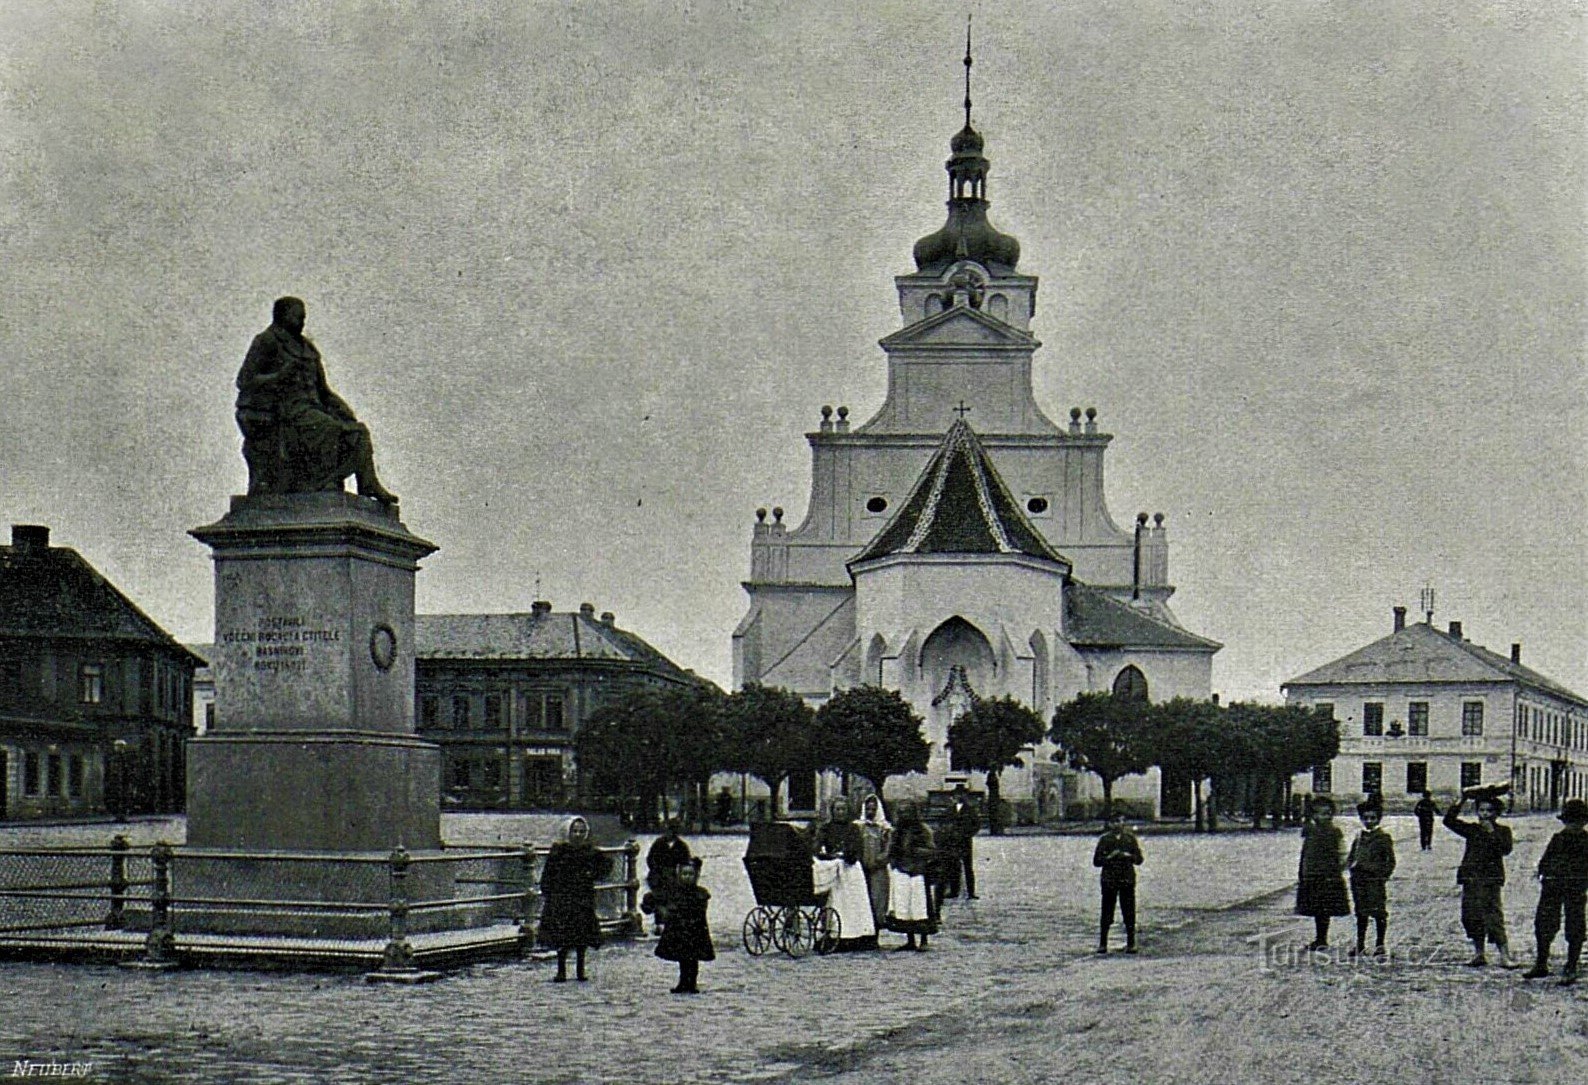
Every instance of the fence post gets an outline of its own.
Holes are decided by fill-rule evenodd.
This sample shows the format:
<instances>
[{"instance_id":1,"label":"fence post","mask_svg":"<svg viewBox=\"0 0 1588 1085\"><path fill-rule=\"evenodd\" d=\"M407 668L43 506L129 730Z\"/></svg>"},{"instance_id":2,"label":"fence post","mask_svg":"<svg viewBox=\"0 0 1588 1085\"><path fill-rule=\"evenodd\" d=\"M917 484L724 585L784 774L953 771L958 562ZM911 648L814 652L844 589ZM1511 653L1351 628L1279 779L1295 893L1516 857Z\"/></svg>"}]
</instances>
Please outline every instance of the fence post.
<instances>
[{"instance_id":1,"label":"fence post","mask_svg":"<svg viewBox=\"0 0 1588 1085\"><path fill-rule=\"evenodd\" d=\"M519 935L522 948L527 949L533 947L536 933L535 926L538 893L534 877L535 849L531 843L526 842L521 845L520 858L523 893L519 926Z\"/></svg>"},{"instance_id":2,"label":"fence post","mask_svg":"<svg viewBox=\"0 0 1588 1085\"><path fill-rule=\"evenodd\" d=\"M644 931L643 919L639 907L639 897L640 881L638 860L641 848L637 840L630 839L623 846L625 862L625 902L626 918L629 925L629 933L638 934Z\"/></svg>"},{"instance_id":3,"label":"fence post","mask_svg":"<svg viewBox=\"0 0 1588 1085\"><path fill-rule=\"evenodd\" d=\"M162 841L155 844L150 850L153 872L153 882L150 899L150 926L145 941L145 954L141 959L122 963L127 967L145 970L167 970L179 967L175 955L175 944L172 914L171 871L174 852L170 845Z\"/></svg>"},{"instance_id":4,"label":"fence post","mask_svg":"<svg viewBox=\"0 0 1588 1085\"><path fill-rule=\"evenodd\" d=\"M120 930L125 928L125 917L124 913L126 892L128 886L126 874L126 854L129 849L129 843L125 835L117 834L111 839L110 846L113 853L110 862L109 889L110 895L109 909L105 921L105 930Z\"/></svg>"},{"instance_id":5,"label":"fence post","mask_svg":"<svg viewBox=\"0 0 1588 1085\"><path fill-rule=\"evenodd\" d=\"M410 983L425 982L439 978L439 973L420 970L414 963L414 951L407 938L407 923L409 908L406 883L411 859L406 849L400 843L390 854L388 862L390 882L389 936L380 968L365 975L366 982L387 982Z\"/></svg>"}]
</instances>

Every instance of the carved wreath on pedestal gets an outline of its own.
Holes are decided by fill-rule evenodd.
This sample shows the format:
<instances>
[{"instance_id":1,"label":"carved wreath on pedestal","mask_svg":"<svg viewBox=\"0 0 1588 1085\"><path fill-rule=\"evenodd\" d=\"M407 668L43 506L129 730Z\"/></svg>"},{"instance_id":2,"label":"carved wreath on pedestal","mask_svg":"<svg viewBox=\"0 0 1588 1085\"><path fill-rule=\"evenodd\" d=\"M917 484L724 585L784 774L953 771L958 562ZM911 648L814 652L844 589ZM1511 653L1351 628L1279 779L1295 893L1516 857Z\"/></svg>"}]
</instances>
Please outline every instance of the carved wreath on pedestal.
<instances>
[{"instance_id":1,"label":"carved wreath on pedestal","mask_svg":"<svg viewBox=\"0 0 1588 1085\"><path fill-rule=\"evenodd\" d=\"M388 624L380 623L373 628L370 637L369 650L374 665L382 672L388 671L395 664L397 644L396 633Z\"/></svg>"}]
</instances>

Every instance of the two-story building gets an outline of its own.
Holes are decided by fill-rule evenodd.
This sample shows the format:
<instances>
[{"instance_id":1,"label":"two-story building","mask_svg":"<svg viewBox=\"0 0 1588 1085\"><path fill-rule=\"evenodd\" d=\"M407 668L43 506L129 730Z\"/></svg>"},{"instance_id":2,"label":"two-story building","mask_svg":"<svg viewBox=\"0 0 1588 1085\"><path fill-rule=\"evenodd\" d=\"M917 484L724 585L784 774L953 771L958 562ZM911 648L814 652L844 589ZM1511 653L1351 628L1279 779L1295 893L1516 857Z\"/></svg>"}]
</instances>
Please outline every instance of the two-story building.
<instances>
[{"instance_id":1,"label":"two-story building","mask_svg":"<svg viewBox=\"0 0 1588 1085\"><path fill-rule=\"evenodd\" d=\"M201 660L167 633L73 549L51 546L48 527L16 524L10 545L0 547L0 817L18 818L116 813L169 813L184 809L185 739L192 734L193 674Z\"/></svg>"},{"instance_id":2,"label":"two-story building","mask_svg":"<svg viewBox=\"0 0 1588 1085\"><path fill-rule=\"evenodd\" d=\"M454 808L534 809L562 806L570 797L575 774L574 739L583 721L603 705L642 688L699 683L704 680L680 667L639 637L616 626L614 615L584 603L577 612L553 612L550 602L535 601L530 613L416 615L416 722L418 735L442 746L442 804Z\"/></svg>"},{"instance_id":3,"label":"two-story building","mask_svg":"<svg viewBox=\"0 0 1588 1085\"><path fill-rule=\"evenodd\" d=\"M1508 657L1466 640L1460 621L1441 631L1428 622L1407 624L1405 607L1395 607L1392 634L1283 684L1288 703L1331 709L1341 728L1341 754L1297 787L1349 797L1378 792L1390 810L1408 808L1425 789L1447 799L1468 786L1511 781L1515 810L1554 810L1569 797L1588 797L1588 700L1521 663L1521 644L1512 644Z\"/></svg>"}]
</instances>

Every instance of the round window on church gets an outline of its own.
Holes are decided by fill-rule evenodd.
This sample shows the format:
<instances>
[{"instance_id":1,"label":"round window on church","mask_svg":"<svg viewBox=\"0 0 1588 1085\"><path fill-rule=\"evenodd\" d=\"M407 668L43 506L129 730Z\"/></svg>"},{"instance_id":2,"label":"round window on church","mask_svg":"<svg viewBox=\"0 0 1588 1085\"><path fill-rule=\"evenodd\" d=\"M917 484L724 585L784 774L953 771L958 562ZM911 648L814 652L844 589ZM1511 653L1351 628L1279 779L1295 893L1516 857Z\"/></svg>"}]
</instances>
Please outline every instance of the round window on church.
<instances>
[{"instance_id":1,"label":"round window on church","mask_svg":"<svg viewBox=\"0 0 1588 1085\"><path fill-rule=\"evenodd\" d=\"M1028 512L1034 515L1041 515L1046 513L1049 508L1049 500L1044 497L1039 496L1030 498L1027 502L1027 508Z\"/></svg>"},{"instance_id":2,"label":"round window on church","mask_svg":"<svg viewBox=\"0 0 1588 1085\"><path fill-rule=\"evenodd\" d=\"M879 496L872 496L866 503L865 507L868 513L875 515L883 513L889 506L886 498Z\"/></svg>"}]
</instances>

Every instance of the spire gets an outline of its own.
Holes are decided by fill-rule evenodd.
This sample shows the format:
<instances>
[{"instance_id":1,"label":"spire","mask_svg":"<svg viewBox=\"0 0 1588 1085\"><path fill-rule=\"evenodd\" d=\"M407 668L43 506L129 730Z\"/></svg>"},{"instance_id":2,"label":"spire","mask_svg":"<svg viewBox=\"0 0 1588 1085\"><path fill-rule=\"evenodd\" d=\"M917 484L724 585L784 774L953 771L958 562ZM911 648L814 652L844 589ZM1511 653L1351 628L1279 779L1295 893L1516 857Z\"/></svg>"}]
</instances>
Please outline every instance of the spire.
<instances>
[{"instance_id":1,"label":"spire","mask_svg":"<svg viewBox=\"0 0 1588 1085\"><path fill-rule=\"evenodd\" d=\"M971 73L973 64L971 22L967 15L966 51L963 62L965 68L964 127L951 138L951 158L944 164L949 176L949 219L941 230L918 241L913 252L919 272L939 272L957 260L974 260L996 273L1013 271L1019 259L1019 244L1016 239L997 230L987 220L986 178L990 170L990 162L983 156L984 140L971 124Z\"/></svg>"}]
</instances>

